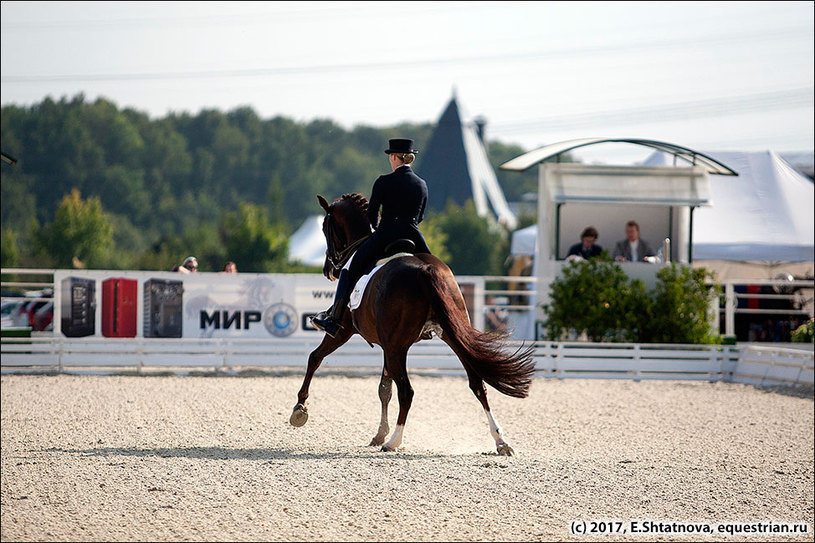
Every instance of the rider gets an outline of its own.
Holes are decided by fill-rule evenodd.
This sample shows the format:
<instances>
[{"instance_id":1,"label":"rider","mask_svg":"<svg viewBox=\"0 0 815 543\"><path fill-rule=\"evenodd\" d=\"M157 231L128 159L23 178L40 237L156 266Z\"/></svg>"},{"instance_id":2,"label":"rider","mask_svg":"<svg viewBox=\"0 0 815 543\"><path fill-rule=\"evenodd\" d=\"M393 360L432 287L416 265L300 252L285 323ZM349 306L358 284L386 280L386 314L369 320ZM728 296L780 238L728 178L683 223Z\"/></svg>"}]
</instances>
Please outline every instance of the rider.
<instances>
[{"instance_id":1,"label":"rider","mask_svg":"<svg viewBox=\"0 0 815 543\"><path fill-rule=\"evenodd\" d=\"M357 281L382 254L389 244L399 239L408 239L415 243L415 253L431 253L417 225L423 220L428 194L426 182L414 173L410 166L418 152L412 139L389 139L389 147L385 152L389 157L392 173L378 177L373 186L367 214L368 219L375 231L359 248L340 274L333 305L328 312L321 313L312 319L313 325L333 337L340 331L344 311L348 304L352 288ZM382 211L380 220L379 214L380 206Z\"/></svg>"}]
</instances>

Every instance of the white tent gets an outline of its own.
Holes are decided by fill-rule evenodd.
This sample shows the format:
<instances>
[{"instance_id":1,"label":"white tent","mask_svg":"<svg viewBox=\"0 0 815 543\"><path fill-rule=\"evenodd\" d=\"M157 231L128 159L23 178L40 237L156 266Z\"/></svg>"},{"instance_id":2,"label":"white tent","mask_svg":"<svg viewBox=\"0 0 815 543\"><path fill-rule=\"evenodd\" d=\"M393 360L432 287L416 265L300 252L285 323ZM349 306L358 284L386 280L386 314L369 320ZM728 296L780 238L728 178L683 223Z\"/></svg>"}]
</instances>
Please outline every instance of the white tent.
<instances>
[{"instance_id":1,"label":"white tent","mask_svg":"<svg viewBox=\"0 0 815 543\"><path fill-rule=\"evenodd\" d=\"M534 224L517 230L512 234L510 251L513 256L525 255L532 256L536 255L537 224Z\"/></svg>"},{"instance_id":2,"label":"white tent","mask_svg":"<svg viewBox=\"0 0 815 543\"><path fill-rule=\"evenodd\" d=\"M322 230L322 225L325 215L314 215L307 218L300 227L291 237L289 241L289 260L293 262L298 261L306 265L322 267L324 263L327 246Z\"/></svg>"},{"instance_id":3,"label":"white tent","mask_svg":"<svg viewBox=\"0 0 815 543\"><path fill-rule=\"evenodd\" d=\"M713 206L696 208L693 215L693 234L692 255L694 260L754 261L771 262L813 262L815 211L813 182L802 175L772 151L758 152L718 152L706 154L726 164L738 173L738 177L710 175ZM671 158L662 153L655 153L645 161L646 165L670 164Z\"/></svg>"},{"instance_id":4,"label":"white tent","mask_svg":"<svg viewBox=\"0 0 815 543\"><path fill-rule=\"evenodd\" d=\"M737 172L739 176L710 175L713 206L696 208L693 214L693 231L692 256L694 261L700 260L782 262L813 262L813 226L815 213L813 183L794 169L773 151L761 152L722 152L706 154L727 165ZM511 249L513 255L525 254L534 255L537 227L532 226L513 232ZM653 166L672 164L673 157L657 151L645 161L644 165Z\"/></svg>"}]
</instances>

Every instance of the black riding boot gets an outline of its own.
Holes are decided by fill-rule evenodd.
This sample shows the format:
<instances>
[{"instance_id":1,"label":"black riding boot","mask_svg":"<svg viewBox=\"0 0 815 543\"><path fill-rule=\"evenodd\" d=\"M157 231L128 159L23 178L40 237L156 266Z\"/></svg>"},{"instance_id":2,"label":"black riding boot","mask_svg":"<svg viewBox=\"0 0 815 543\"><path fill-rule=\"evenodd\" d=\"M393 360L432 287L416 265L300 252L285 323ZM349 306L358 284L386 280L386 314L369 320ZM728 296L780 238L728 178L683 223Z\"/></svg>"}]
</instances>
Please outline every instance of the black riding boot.
<instances>
[{"instance_id":1,"label":"black riding boot","mask_svg":"<svg viewBox=\"0 0 815 543\"><path fill-rule=\"evenodd\" d=\"M338 281L338 285L336 290L334 303L330 309L326 312L321 313L311 319L315 328L322 330L331 337L335 337L342 327L341 322L346 308L348 304L350 295L348 281L348 270L342 269Z\"/></svg>"}]
</instances>

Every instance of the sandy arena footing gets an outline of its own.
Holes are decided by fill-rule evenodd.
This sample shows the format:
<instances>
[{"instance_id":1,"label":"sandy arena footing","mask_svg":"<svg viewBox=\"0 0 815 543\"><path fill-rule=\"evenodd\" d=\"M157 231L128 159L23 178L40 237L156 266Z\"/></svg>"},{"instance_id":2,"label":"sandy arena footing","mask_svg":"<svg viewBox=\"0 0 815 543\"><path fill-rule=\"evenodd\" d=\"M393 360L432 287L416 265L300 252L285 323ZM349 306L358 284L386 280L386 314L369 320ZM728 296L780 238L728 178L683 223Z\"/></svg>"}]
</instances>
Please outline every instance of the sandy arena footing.
<instances>
[{"instance_id":1,"label":"sandy arena footing","mask_svg":"<svg viewBox=\"0 0 815 543\"><path fill-rule=\"evenodd\" d=\"M427 373L411 376L415 395L401 450L386 454L367 446L379 421L378 377L368 372L324 370L312 382L308 424L294 429L288 422L302 378L299 372L254 372L237 376L2 375L2 541L374 541L732 540L813 541L814 503L813 391L757 388L738 384L695 382L535 379L529 399L512 399L488 388L492 409L517 455L498 457L483 414L464 377ZM806 534L676 534L694 523L716 530L721 523L771 530L782 524L807 526ZM614 521L595 537L579 533L599 521ZM662 524L662 533L632 533L632 529L652 527L646 520ZM391 409L391 429L398 411L395 393Z\"/></svg>"}]
</instances>

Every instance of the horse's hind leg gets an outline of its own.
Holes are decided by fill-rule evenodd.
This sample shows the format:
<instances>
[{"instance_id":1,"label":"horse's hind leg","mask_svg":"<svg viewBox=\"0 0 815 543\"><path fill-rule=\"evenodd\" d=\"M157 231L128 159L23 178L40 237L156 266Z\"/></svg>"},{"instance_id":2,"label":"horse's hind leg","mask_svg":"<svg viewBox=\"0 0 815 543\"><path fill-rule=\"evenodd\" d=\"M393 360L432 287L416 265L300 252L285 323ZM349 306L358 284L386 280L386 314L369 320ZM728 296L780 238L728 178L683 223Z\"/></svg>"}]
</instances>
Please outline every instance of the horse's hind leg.
<instances>
[{"instance_id":1,"label":"horse's hind leg","mask_svg":"<svg viewBox=\"0 0 815 543\"><path fill-rule=\"evenodd\" d=\"M488 401L485 387L482 379L468 370L469 385L475 396L480 402L488 420L491 435L495 441L497 451L499 455L506 456L514 456L514 451L510 445L504 440L503 431L498 422L492 413Z\"/></svg>"},{"instance_id":2,"label":"horse's hind leg","mask_svg":"<svg viewBox=\"0 0 815 543\"><path fill-rule=\"evenodd\" d=\"M298 394L298 402L294 408L290 420L290 424L296 427L301 427L308 421L308 412L305 404L308 397L310 384L314 374L321 364L324 358L333 352L349 340L353 333L350 328L344 328L334 339L326 334L318 347L310 353L308 360L308 364L304 380Z\"/></svg>"},{"instance_id":3,"label":"horse's hind leg","mask_svg":"<svg viewBox=\"0 0 815 543\"><path fill-rule=\"evenodd\" d=\"M399 412L395 429L390 438L382 447L382 451L395 451L401 444L407 415L411 406L414 393L409 380L406 367L407 348L396 353L385 353L385 367L392 379L396 384L399 403Z\"/></svg>"},{"instance_id":4,"label":"horse's hind leg","mask_svg":"<svg viewBox=\"0 0 815 543\"><path fill-rule=\"evenodd\" d=\"M369 446L378 446L383 444L389 431L388 418L388 406L392 396L392 379L388 373L387 368L383 368L381 379L379 385L379 396L381 403L381 417L378 431L370 443Z\"/></svg>"}]
</instances>

